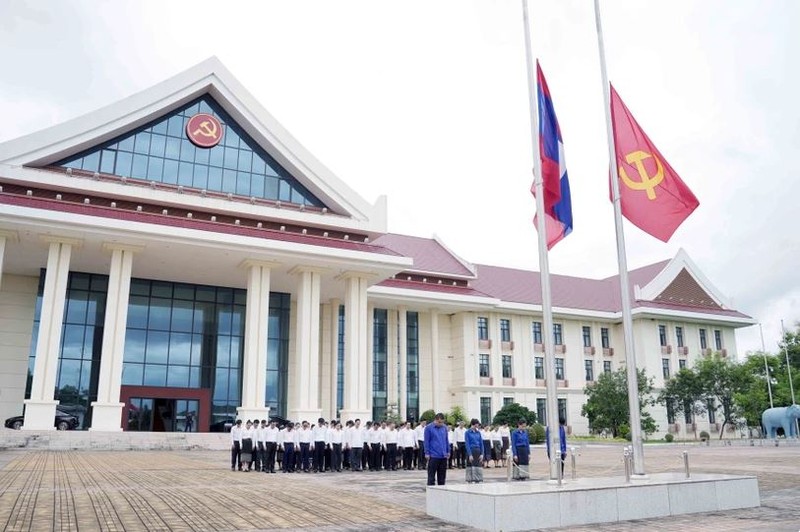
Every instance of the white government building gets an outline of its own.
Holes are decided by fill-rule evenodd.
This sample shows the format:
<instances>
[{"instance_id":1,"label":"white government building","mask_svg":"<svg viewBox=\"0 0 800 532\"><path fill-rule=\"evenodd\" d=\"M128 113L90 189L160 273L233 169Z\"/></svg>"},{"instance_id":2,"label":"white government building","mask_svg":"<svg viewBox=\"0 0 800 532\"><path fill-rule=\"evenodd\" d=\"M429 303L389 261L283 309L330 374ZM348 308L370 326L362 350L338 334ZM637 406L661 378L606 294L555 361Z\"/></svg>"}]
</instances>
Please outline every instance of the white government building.
<instances>
[{"instance_id":1,"label":"white government building","mask_svg":"<svg viewBox=\"0 0 800 532\"><path fill-rule=\"evenodd\" d=\"M545 415L539 272L468 263L439 240L388 233L386 200L368 203L305 150L214 57L158 85L89 114L0 145L0 418L24 414L24 430L53 430L56 408L78 416L83 430L183 431L187 414L194 415L193 431L208 431L230 418L261 419L273 414L291 419L382 419L389 411L414 420L425 410L447 411L455 405L486 422L505 402L517 402ZM712 350L736 357L735 329L755 322L732 308L683 251L672 259L631 271L636 345L640 365L661 385L664 377ZM588 433L588 423L580 414L584 387L604 371L616 370L624 360L618 278L592 279L552 276L559 410L575 434ZM661 432L686 432L685 420L656 407L652 410Z\"/></svg>"}]
</instances>

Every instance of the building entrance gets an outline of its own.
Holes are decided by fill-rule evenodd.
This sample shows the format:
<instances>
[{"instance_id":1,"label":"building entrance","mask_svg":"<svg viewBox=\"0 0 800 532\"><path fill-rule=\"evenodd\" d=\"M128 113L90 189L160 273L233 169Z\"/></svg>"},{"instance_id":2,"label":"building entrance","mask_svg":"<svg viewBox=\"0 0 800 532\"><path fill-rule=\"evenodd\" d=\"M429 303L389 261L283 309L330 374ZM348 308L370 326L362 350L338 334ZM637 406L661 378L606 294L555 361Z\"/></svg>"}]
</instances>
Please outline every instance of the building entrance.
<instances>
[{"instance_id":1,"label":"building entrance","mask_svg":"<svg viewBox=\"0 0 800 532\"><path fill-rule=\"evenodd\" d=\"M123 429L131 431L164 432L205 432L209 430L210 403L210 389L197 389L133 386L122 386L120 400L124 403L123 416Z\"/></svg>"}]
</instances>

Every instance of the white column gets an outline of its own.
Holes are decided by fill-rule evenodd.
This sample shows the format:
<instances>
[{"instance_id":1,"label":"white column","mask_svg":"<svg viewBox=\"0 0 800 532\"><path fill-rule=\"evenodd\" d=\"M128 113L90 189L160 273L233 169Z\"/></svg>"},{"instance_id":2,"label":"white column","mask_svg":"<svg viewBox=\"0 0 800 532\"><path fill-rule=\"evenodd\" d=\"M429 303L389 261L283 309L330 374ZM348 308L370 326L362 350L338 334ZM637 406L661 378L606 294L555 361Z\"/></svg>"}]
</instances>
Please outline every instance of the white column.
<instances>
[{"instance_id":1,"label":"white column","mask_svg":"<svg viewBox=\"0 0 800 532\"><path fill-rule=\"evenodd\" d=\"M371 383L368 378L371 357L367 349L368 343L367 334L368 330L367 279L363 274L349 273L342 276L345 281L345 359L344 408L341 413L343 421L359 418L363 420L371 417Z\"/></svg>"},{"instance_id":2,"label":"white column","mask_svg":"<svg viewBox=\"0 0 800 532\"><path fill-rule=\"evenodd\" d=\"M435 412L439 412L441 404L440 401L441 387L440 383L439 356L439 312L435 309L430 309L431 329L431 385L432 407Z\"/></svg>"},{"instance_id":3,"label":"white column","mask_svg":"<svg viewBox=\"0 0 800 532\"><path fill-rule=\"evenodd\" d=\"M18 240L18 235L16 231L0 230L0 283L2 283L3 270L4 258L5 253L6 245L8 241L15 242Z\"/></svg>"},{"instance_id":4,"label":"white column","mask_svg":"<svg viewBox=\"0 0 800 532\"><path fill-rule=\"evenodd\" d=\"M269 408L266 404L266 381L270 286L271 282L271 270L277 263L252 260L246 260L240 265L247 269L247 291L242 376L242 387L241 406L237 407L237 415L239 419L268 419Z\"/></svg>"},{"instance_id":5,"label":"white column","mask_svg":"<svg viewBox=\"0 0 800 532\"><path fill-rule=\"evenodd\" d=\"M65 238L41 237L49 246L48 258L41 312L30 400L25 400L24 430L55 430L54 424L55 412L58 401L54 400L64 311L70 260L72 247L81 245L81 240Z\"/></svg>"},{"instance_id":6,"label":"white column","mask_svg":"<svg viewBox=\"0 0 800 532\"><path fill-rule=\"evenodd\" d=\"M298 275L296 346L296 368L293 385L297 404L292 405L290 412L290 418L294 420L306 420L314 423L321 415L321 409L319 405L319 351L320 271L310 268L297 267L290 272Z\"/></svg>"},{"instance_id":7,"label":"white column","mask_svg":"<svg viewBox=\"0 0 800 532\"><path fill-rule=\"evenodd\" d=\"M136 246L128 246L106 243L103 247L112 252L109 276L101 354L97 401L92 402L92 420L91 431L121 431L123 405L120 401L120 391L124 352L133 255L143 248Z\"/></svg>"},{"instance_id":8,"label":"white column","mask_svg":"<svg viewBox=\"0 0 800 532\"><path fill-rule=\"evenodd\" d=\"M405 420L407 411L407 394L408 374L407 353L408 355L407 342L407 307L401 305L398 309L398 331L399 379L399 411L401 420Z\"/></svg>"},{"instance_id":9,"label":"white column","mask_svg":"<svg viewBox=\"0 0 800 532\"><path fill-rule=\"evenodd\" d=\"M330 304L331 310L329 323L331 332L329 344L331 355L331 361L330 366L331 370L330 381L330 387L331 417L336 417L338 408L337 403L338 375L339 370L338 357L339 321L339 309L342 301L338 299L331 299Z\"/></svg>"}]
</instances>

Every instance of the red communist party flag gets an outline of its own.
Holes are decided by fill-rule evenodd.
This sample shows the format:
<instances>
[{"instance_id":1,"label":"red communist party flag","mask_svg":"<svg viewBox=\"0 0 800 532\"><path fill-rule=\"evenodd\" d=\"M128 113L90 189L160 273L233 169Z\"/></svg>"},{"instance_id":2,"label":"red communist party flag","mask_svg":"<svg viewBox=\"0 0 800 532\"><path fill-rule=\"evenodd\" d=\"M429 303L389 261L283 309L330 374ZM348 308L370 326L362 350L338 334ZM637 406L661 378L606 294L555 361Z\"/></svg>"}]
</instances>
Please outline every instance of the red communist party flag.
<instances>
[{"instance_id":1,"label":"red communist party flag","mask_svg":"<svg viewBox=\"0 0 800 532\"><path fill-rule=\"evenodd\" d=\"M666 243L683 221L699 206L699 202L692 192L667 162L638 124L613 87L611 85L611 111L617 160L622 214L632 223L644 231Z\"/></svg>"}]
</instances>

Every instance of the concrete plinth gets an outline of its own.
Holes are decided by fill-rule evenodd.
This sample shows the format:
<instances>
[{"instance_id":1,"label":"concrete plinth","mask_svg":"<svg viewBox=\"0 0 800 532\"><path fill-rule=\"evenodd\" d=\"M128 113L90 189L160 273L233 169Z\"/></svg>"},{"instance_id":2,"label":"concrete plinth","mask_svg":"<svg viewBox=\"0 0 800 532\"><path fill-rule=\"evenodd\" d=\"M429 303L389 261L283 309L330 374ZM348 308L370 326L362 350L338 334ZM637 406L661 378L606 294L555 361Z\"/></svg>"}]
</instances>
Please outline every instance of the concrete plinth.
<instances>
[{"instance_id":1,"label":"concrete plinth","mask_svg":"<svg viewBox=\"0 0 800 532\"><path fill-rule=\"evenodd\" d=\"M92 423L89 429L91 431L118 432L122 432L121 423L122 414L124 403L108 403L92 402Z\"/></svg>"},{"instance_id":2,"label":"concrete plinth","mask_svg":"<svg viewBox=\"0 0 800 532\"><path fill-rule=\"evenodd\" d=\"M687 479L681 474L651 474L648 479L629 484L620 478L590 478L566 481L561 487L544 481L506 482L436 486L428 487L426 497L427 514L441 519L486 530L499 531L515 531L546 528L572 526L744 508L760 506L760 497L756 477L704 474L698 473Z\"/></svg>"},{"instance_id":3,"label":"concrete plinth","mask_svg":"<svg viewBox=\"0 0 800 532\"><path fill-rule=\"evenodd\" d=\"M50 400L39 401L35 400L25 400L25 410L22 430L29 431L43 431L56 430L55 425L55 420L56 408L60 401Z\"/></svg>"}]
</instances>

